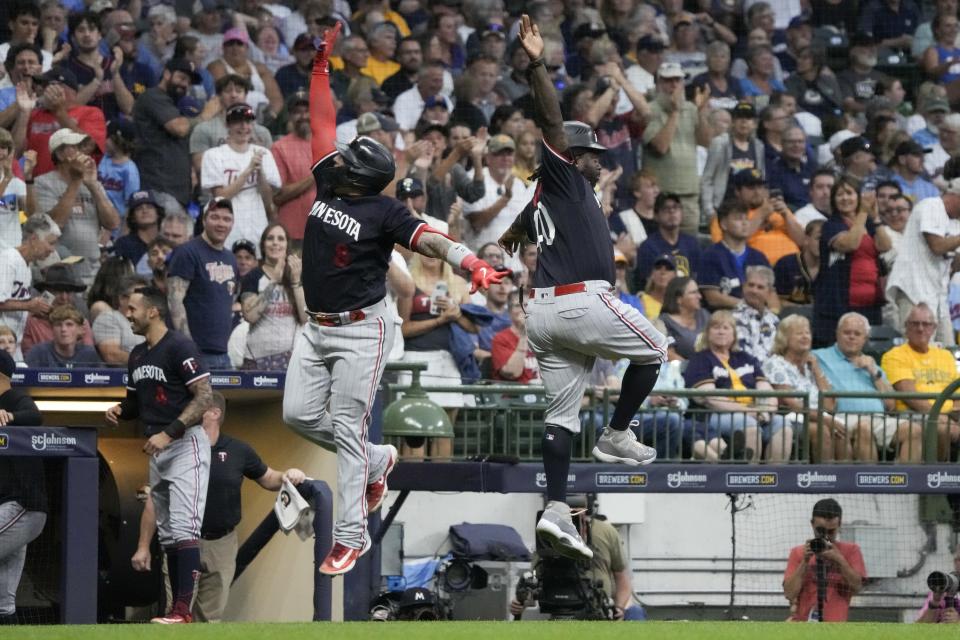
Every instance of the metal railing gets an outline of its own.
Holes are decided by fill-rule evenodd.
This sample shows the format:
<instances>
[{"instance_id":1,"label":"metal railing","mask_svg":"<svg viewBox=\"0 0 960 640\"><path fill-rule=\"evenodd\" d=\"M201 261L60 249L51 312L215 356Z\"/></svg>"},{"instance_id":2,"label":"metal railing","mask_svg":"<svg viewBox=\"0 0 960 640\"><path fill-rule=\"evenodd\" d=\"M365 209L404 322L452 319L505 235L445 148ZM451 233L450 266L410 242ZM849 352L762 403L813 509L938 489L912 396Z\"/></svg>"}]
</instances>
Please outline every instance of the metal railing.
<instances>
[{"instance_id":1,"label":"metal railing","mask_svg":"<svg viewBox=\"0 0 960 640\"><path fill-rule=\"evenodd\" d=\"M807 395L800 391L752 390L739 391L685 389L653 393L668 398L689 400L689 406L684 410L669 406L643 408L636 414L634 430L644 442L658 449L658 462L742 462L761 459L759 448L767 451L766 461L779 463L846 462L870 463L903 461L932 463L938 461L938 419L944 403L950 399L960 402L960 396L952 397L960 386L960 378L941 393L821 392L819 408L811 409ZM538 385L492 384L424 386L425 392L463 393L464 406L455 411L453 457L457 459L505 456L524 460L540 460L540 446L547 403L544 387ZM928 415L912 411L872 413L843 413L847 428L846 438L851 439L860 424L862 437L874 436L877 453L870 460L859 454L871 448L850 442L847 455L822 456L827 439L835 438L831 414L822 408L826 399L931 400L934 404ZM602 392L587 390L580 413L581 434L574 441L573 460L590 461L597 433L612 417L617 393L605 388ZM745 403L741 411L718 410L704 405L706 398L730 398ZM800 403L797 411L762 406L764 399L793 399ZM393 384L387 386L387 403L399 396L409 386ZM717 457L704 457L701 450L716 438ZM759 437L763 443L750 442L749 436ZM403 443L401 438L395 438L397 447Z\"/></svg>"}]
</instances>

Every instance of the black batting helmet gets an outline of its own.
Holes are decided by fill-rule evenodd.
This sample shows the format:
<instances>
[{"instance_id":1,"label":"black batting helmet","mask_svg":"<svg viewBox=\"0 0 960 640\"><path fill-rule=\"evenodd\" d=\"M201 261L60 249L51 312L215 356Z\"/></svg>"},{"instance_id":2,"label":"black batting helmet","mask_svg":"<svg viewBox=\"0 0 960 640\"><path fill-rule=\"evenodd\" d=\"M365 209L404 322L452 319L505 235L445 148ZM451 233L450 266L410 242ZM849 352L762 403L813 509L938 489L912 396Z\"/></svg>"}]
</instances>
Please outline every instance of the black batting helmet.
<instances>
[{"instance_id":1,"label":"black batting helmet","mask_svg":"<svg viewBox=\"0 0 960 640\"><path fill-rule=\"evenodd\" d=\"M564 121L563 128L568 142L568 146L572 151L581 150L591 150L600 153L606 152L607 148L599 143L594 129L587 124L579 121Z\"/></svg>"},{"instance_id":2,"label":"black batting helmet","mask_svg":"<svg viewBox=\"0 0 960 640\"><path fill-rule=\"evenodd\" d=\"M366 136L358 136L348 144L337 143L336 147L344 162L344 166L329 168L326 172L328 182L335 192L341 187L351 187L359 190L362 195L372 195L380 193L394 178L396 169L395 161L390 151L382 144Z\"/></svg>"}]
</instances>

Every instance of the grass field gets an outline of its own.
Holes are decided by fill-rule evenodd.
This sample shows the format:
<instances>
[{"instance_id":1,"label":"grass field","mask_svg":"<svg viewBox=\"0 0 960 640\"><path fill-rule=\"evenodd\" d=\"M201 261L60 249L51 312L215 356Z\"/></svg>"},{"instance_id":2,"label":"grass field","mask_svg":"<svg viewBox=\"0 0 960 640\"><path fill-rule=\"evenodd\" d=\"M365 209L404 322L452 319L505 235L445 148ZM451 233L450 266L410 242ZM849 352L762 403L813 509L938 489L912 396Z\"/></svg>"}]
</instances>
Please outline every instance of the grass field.
<instances>
[{"instance_id":1,"label":"grass field","mask_svg":"<svg viewBox=\"0 0 960 640\"><path fill-rule=\"evenodd\" d=\"M583 640L603 640L607 638L643 638L647 640L795 640L816 638L851 640L899 640L960 638L960 625L873 624L865 623L810 625L804 624L736 622L656 622L634 623L572 622L532 622L521 622L319 623L237 623L167 627L152 625L107 625L87 626L3 627L0 636L3 640L60 640L144 640L167 639L208 640L529 640L535 639L564 640L575 638Z\"/></svg>"}]
</instances>

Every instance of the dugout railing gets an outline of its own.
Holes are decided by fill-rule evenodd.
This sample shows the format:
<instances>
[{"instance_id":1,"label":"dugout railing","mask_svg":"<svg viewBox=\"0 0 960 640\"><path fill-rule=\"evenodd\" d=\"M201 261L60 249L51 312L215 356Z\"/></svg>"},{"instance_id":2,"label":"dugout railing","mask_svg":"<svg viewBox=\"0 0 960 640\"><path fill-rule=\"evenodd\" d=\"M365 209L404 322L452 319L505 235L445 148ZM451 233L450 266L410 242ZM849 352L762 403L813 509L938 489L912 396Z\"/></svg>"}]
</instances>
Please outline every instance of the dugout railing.
<instances>
[{"instance_id":1,"label":"dugout railing","mask_svg":"<svg viewBox=\"0 0 960 640\"><path fill-rule=\"evenodd\" d=\"M747 463L742 448L727 446L716 461L694 456L693 444L718 433L710 426L725 420L740 424L757 415L757 404L767 399L791 399L800 403L800 409L768 411L759 424L767 448L777 438L790 438L789 443L781 442L780 450L790 450L789 456L771 461L780 464L805 464L825 462L852 463L895 463L899 461L932 463L956 460L956 446L947 454L938 455L938 419L946 400L960 401L960 395L954 395L960 384L960 378L940 394L896 392L885 393L828 391L821 394L824 399L870 399L895 401L928 400L935 404L928 414L908 410L871 413L846 412L842 416L852 425L859 420L875 425L875 438L886 442L896 424L905 425L909 433L921 433L918 439L903 437L903 445L878 446L875 461L852 457L822 460L813 454L830 435L829 421L832 415L822 406L812 409L807 394L798 391L752 390L745 391L681 389L655 393L671 398L685 399L690 406L682 410L674 407L642 408L637 415L646 443L658 447L658 462L683 463L711 462L730 463ZM453 459L484 459L493 456L504 456L522 461L539 461L540 443L547 405L544 388L538 385L492 384L424 386L426 393L462 393L465 405L457 410L454 422ZM580 414L581 432L574 442L573 461L590 461L597 431L610 421L617 394L609 389L586 391ZM703 400L712 397L724 397L745 402L743 411L719 411L703 406ZM409 389L407 385L389 384L387 391L387 404ZM774 414L792 428L769 435ZM680 424L679 429L656 429L665 423ZM397 446L403 446L403 438L386 438ZM725 444L732 445L732 436L720 433ZM423 457L441 460L426 448ZM816 433L816 442L811 441L810 433Z\"/></svg>"}]
</instances>

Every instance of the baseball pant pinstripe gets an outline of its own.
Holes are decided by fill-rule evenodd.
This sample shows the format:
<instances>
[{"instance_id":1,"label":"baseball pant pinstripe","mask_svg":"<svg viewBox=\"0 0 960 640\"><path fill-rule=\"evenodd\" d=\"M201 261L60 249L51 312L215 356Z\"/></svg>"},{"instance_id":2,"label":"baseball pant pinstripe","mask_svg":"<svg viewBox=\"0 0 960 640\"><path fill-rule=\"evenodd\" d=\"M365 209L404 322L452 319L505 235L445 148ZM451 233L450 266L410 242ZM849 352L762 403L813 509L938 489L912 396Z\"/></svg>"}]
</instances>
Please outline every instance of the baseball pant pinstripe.
<instances>
[{"instance_id":1,"label":"baseball pant pinstripe","mask_svg":"<svg viewBox=\"0 0 960 640\"><path fill-rule=\"evenodd\" d=\"M395 318L383 300L363 310L365 320L337 327L321 326L310 320L296 337L286 377L283 406L284 420L299 435L323 447L337 451L337 471L338 511L334 529L334 540L348 547L361 549L365 543L367 510L365 495L366 485L383 473L388 461L387 448L367 442L367 432L374 400L394 338Z\"/></svg>"},{"instance_id":2,"label":"baseball pant pinstripe","mask_svg":"<svg viewBox=\"0 0 960 640\"><path fill-rule=\"evenodd\" d=\"M0 616L9 615L15 613L16 592L20 582L25 561L27 545L39 536L43 529L46 519L46 514L38 511L26 511L16 500L0 504Z\"/></svg>"},{"instance_id":3,"label":"baseball pant pinstripe","mask_svg":"<svg viewBox=\"0 0 960 640\"><path fill-rule=\"evenodd\" d=\"M537 358L548 401L544 423L564 428L574 434L580 431L579 411L586 385L597 357L613 360L625 358L636 364L661 364L666 356L667 342L665 336L634 308L621 302L614 294L611 285L604 281L588 281L586 292L555 296L552 288L533 289L533 297L526 306L528 343Z\"/></svg>"},{"instance_id":4,"label":"baseball pant pinstripe","mask_svg":"<svg viewBox=\"0 0 960 640\"><path fill-rule=\"evenodd\" d=\"M158 536L161 546L166 547L182 542L199 539L205 506L209 478L211 447L207 434L200 425L188 428L182 437L172 442L167 448L150 458L149 473L151 496L155 506Z\"/></svg>"}]
</instances>

